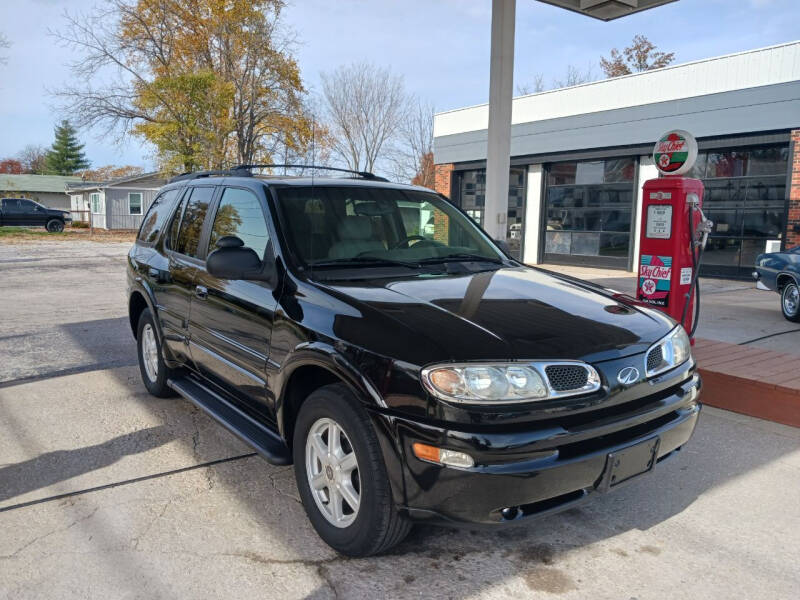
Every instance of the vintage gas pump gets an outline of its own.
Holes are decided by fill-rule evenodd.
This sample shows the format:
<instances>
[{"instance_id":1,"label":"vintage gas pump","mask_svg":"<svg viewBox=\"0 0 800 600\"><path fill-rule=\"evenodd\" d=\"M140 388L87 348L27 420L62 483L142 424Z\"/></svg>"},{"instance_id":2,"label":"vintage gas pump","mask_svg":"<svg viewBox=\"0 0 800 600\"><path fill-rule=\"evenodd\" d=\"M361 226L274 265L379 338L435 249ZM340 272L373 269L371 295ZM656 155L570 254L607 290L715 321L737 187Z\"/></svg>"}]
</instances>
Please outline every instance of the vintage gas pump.
<instances>
[{"instance_id":1,"label":"vintage gas pump","mask_svg":"<svg viewBox=\"0 0 800 600\"><path fill-rule=\"evenodd\" d=\"M700 180L681 176L691 170L697 158L697 144L692 135L679 129L663 135L655 146L653 157L657 168L663 177L645 181L643 192L642 222L640 234L640 260L637 299L665 312L683 325L690 337L694 334L699 316L699 285L697 279L700 262L707 238L713 224L704 217L702 210L704 187Z\"/></svg>"}]
</instances>

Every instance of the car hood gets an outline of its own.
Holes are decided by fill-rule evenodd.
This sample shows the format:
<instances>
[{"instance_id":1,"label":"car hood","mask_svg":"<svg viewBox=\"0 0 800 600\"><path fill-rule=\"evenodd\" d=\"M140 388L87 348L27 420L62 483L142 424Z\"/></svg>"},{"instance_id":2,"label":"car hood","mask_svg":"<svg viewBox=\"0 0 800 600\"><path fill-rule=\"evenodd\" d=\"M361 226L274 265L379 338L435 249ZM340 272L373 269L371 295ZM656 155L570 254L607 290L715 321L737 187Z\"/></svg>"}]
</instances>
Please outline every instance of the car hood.
<instances>
[{"instance_id":1,"label":"car hood","mask_svg":"<svg viewBox=\"0 0 800 600\"><path fill-rule=\"evenodd\" d=\"M675 326L671 319L656 311L627 302L612 291L578 280L556 276L529 267L509 267L495 270L460 275L430 276L388 280L364 280L324 284L328 291L356 310L352 315L340 315L333 332L338 337L372 351L420 365L441 360L580 359L595 362L619 358L642 352Z\"/></svg>"}]
</instances>

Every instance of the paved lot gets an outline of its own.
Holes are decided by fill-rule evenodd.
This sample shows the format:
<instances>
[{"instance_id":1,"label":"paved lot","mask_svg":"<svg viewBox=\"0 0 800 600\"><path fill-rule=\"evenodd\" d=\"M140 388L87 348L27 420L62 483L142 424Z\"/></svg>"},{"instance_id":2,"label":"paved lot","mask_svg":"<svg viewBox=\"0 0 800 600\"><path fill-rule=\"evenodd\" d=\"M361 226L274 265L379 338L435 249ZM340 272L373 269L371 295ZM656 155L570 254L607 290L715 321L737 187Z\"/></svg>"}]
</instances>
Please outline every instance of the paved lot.
<instances>
[{"instance_id":1,"label":"paved lot","mask_svg":"<svg viewBox=\"0 0 800 600\"><path fill-rule=\"evenodd\" d=\"M489 533L420 527L392 555L362 560L341 559L317 539L299 504L291 469L271 467L185 401L152 399L141 385L124 308L124 244L44 243L0 248L0 598L355 598L720 598L797 598L800 591L800 430L706 408L692 444L656 472L615 493L529 527Z\"/></svg>"}]
</instances>

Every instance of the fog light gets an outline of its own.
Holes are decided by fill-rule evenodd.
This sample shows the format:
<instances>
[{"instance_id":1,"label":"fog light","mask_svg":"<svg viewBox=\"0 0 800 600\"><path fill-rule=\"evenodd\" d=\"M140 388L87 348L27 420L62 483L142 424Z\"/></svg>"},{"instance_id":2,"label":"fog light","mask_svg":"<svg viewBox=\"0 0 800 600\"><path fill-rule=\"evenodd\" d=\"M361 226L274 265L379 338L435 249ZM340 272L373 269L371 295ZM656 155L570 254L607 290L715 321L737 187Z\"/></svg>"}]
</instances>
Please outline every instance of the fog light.
<instances>
[{"instance_id":1,"label":"fog light","mask_svg":"<svg viewBox=\"0 0 800 600\"><path fill-rule=\"evenodd\" d=\"M419 459L444 465L465 468L473 467L475 463L473 458L469 455L465 453L452 450L444 449L416 442L412 446L413 452Z\"/></svg>"}]
</instances>

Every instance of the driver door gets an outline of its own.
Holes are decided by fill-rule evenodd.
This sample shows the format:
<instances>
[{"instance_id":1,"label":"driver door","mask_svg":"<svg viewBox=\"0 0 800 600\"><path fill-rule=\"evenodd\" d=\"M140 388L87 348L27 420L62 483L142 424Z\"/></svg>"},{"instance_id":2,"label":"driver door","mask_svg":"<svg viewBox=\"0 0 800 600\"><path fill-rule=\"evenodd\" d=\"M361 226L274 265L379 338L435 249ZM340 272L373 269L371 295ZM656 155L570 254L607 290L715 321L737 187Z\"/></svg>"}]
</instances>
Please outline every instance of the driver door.
<instances>
[{"instance_id":1,"label":"driver door","mask_svg":"<svg viewBox=\"0 0 800 600\"><path fill-rule=\"evenodd\" d=\"M274 419L274 400L267 391L266 370L274 314L277 304L273 291L265 281L224 280L210 275L204 267L196 271L195 292L192 297L189 324L190 347L193 360L200 373L223 392L248 405L268 418ZM217 240L226 235L237 236L263 259L270 239L265 200L252 190L238 187L225 187L213 212L213 224L210 231L206 256L214 251Z\"/></svg>"}]
</instances>

